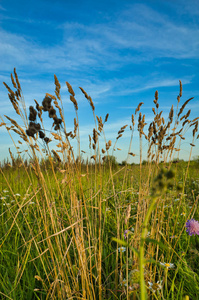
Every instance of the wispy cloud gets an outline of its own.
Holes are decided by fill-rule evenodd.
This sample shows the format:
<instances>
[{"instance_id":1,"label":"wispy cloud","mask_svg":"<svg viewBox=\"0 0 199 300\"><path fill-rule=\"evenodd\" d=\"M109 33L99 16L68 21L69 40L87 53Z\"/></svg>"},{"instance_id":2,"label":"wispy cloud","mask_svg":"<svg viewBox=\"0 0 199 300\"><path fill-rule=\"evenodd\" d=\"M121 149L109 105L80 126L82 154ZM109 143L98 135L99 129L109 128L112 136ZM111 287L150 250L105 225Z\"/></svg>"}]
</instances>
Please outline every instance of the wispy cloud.
<instances>
[{"instance_id":1,"label":"wispy cloud","mask_svg":"<svg viewBox=\"0 0 199 300\"><path fill-rule=\"evenodd\" d=\"M5 11L7 10L0 4L0 10Z\"/></svg>"},{"instance_id":2,"label":"wispy cloud","mask_svg":"<svg viewBox=\"0 0 199 300\"><path fill-rule=\"evenodd\" d=\"M76 70L79 68L83 70L91 66L100 69L115 69L119 66L125 65L131 63L138 63L145 60L151 60L158 57L169 57L178 59L183 58L198 58L199 54L199 27L187 24L186 27L183 23L177 24L170 20L168 15L159 13L146 5L140 5L136 4L129 7L128 11L124 10L116 20L112 20L106 23L93 24L92 26L76 22L67 22L57 27L57 30L63 33L63 37L59 44L51 45L39 44L36 39L31 39L27 36L14 33L10 33L1 29L0 34L1 43L0 48L1 70L9 70L11 66L29 67L47 70L57 70L61 69L65 66L66 70ZM126 53L122 53L121 50L126 50Z\"/></svg>"},{"instance_id":3,"label":"wispy cloud","mask_svg":"<svg viewBox=\"0 0 199 300\"><path fill-rule=\"evenodd\" d=\"M143 84L137 87L133 88L128 88L123 91L122 92L123 95L126 95L140 92L145 91L151 89L155 89L155 90L159 88L164 87L179 86L179 80L177 79L172 79L168 78L164 79L161 80L157 78L152 81L151 79L150 81L150 77L148 74L148 82ZM191 82L191 78L184 78L183 80L183 84L188 84Z\"/></svg>"},{"instance_id":4,"label":"wispy cloud","mask_svg":"<svg viewBox=\"0 0 199 300\"><path fill-rule=\"evenodd\" d=\"M22 87L27 107L34 104L34 98L41 104L46 92L54 94L54 81L53 74L57 75L62 87L61 91L66 115L68 128L73 129L74 107L70 100L65 81L71 84L75 92L79 107L79 117L81 124L80 132L83 139L87 142L88 134L92 134L92 111L89 112L88 102L79 89L79 85L91 96L96 107L96 114L104 116L108 113L113 116L105 126L108 138L115 137L120 127L126 124L131 124L130 115L141 101L145 103L143 110L149 111L156 90L160 91L160 108L168 111L179 92L179 78L183 82L183 97L196 96L191 106L195 115L199 108L197 100L198 92L197 78L198 74L199 42L199 22L197 17L199 13L199 8L197 0L186 1L182 0L170 1L155 5L153 1L142 1L142 4L134 1L118 1L116 6L110 8L106 2L102 0L98 7L94 0L88 20L85 16L88 12L83 4L81 12L77 7L77 13L58 18L49 18L45 11L40 11L40 18L30 8L30 15L20 6L20 11L9 9L6 5L0 5L1 22L0 27L0 57L1 61L0 70L0 82L4 81L11 87L9 73L16 67ZM9 101L5 87L1 83L0 88L0 109L11 117L15 114ZM54 4L49 3L49 12L54 12ZM35 8L41 6L39 1L35 1ZM151 114L147 118L147 122L150 122ZM62 1L63 10L66 4ZM101 11L97 11L100 7Z\"/></svg>"}]
</instances>

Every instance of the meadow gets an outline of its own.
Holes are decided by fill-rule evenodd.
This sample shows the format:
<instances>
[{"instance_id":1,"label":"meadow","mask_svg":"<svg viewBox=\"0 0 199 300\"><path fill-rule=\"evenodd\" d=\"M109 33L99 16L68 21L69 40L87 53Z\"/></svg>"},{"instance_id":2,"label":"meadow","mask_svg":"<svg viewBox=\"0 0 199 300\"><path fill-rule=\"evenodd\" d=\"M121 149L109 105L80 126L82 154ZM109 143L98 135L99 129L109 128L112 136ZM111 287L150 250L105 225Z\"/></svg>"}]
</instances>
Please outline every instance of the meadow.
<instances>
[{"instance_id":1,"label":"meadow","mask_svg":"<svg viewBox=\"0 0 199 300\"><path fill-rule=\"evenodd\" d=\"M106 140L105 125L108 120L108 114L103 118L97 116L92 98L80 87L93 114L95 125L89 137L89 158L83 160L81 154L78 113L78 103L72 86L66 82L70 99L75 106L74 131L67 132L61 94L61 85L55 75L55 95L46 94L41 104L35 100L30 107L26 106L16 69L11 75L12 89L5 83L9 98L17 115L21 117L20 123L7 116L1 118L0 126L5 128L16 146L17 156L9 150L9 159L2 161L0 168L0 298L17 300L24 299L88 299L92 300L113 299L199 299L199 222L198 200L199 196L199 158L192 159L191 153L198 137L198 118L191 119L191 111L185 108L192 98L181 104L182 90L181 80L176 111L172 105L167 119L163 118L159 107L157 90L152 105L154 120L146 125L145 116L141 114L142 101L131 117L132 123L119 128L116 141ZM128 159L118 164L114 155L118 151L117 142L128 128L131 132L128 155L134 156L132 144L134 132L138 130L140 143L139 164L129 164ZM188 130L193 139L190 145L190 157L188 161L176 159L180 152L180 146ZM143 139L148 142L147 159L143 158ZM45 127L45 118L50 118L52 125L50 132ZM56 146L52 149L51 142L56 141ZM72 145L75 140L77 145L75 151ZM16 136L21 148L16 144Z\"/></svg>"}]
</instances>

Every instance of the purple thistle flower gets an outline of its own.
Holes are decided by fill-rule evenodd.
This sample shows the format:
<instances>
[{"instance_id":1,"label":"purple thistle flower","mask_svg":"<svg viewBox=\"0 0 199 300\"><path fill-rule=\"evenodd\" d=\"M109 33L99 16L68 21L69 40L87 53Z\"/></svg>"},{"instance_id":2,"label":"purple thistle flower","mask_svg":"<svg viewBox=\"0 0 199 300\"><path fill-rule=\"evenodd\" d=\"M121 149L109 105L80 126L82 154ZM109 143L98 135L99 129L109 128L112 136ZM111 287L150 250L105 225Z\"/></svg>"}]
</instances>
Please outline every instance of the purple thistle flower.
<instances>
[{"instance_id":1,"label":"purple thistle flower","mask_svg":"<svg viewBox=\"0 0 199 300\"><path fill-rule=\"evenodd\" d=\"M188 220L186 223L186 226L185 227L187 228L186 231L190 236L194 235L195 237L195 234L199 235L199 222L193 219L190 219L192 220Z\"/></svg>"}]
</instances>

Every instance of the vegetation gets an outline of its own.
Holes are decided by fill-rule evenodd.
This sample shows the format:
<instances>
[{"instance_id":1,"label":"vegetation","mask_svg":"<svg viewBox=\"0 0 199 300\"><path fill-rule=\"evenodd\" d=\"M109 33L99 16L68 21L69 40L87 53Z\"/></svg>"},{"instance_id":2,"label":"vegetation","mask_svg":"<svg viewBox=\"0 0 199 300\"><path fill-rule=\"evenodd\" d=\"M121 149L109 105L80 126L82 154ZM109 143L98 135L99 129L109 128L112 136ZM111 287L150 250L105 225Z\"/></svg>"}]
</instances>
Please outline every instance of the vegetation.
<instances>
[{"instance_id":1,"label":"vegetation","mask_svg":"<svg viewBox=\"0 0 199 300\"><path fill-rule=\"evenodd\" d=\"M17 114L21 117L22 125L8 116L1 123L12 137L11 132L18 138L22 148L16 146L17 158L9 148L10 159L1 163L0 172L0 223L0 294L3 299L100 299L199 299L199 254L198 223L194 221L187 223L191 219L199 220L199 213L197 209L199 194L198 159L191 160L191 151L197 138L198 118L189 119L190 111L184 113L186 106L192 98L188 99L175 113L172 105L167 121L162 116L162 111L159 112L158 94L156 90L153 109L154 119L146 130L145 116L139 111L143 102L139 104L132 118L130 129L132 133L128 156L136 155L130 150L137 119L140 144L140 163L130 165L127 160L119 164L111 153L128 125L121 127L115 142L107 141L104 128L108 118L108 113L104 120L96 115L92 99L84 90L80 88L91 107L95 122L95 127L89 139L90 157L86 162L81 156L77 100L70 84L66 82L76 115L73 132L67 132L63 111L60 83L55 75L55 95L46 94L41 105L35 100L34 106L30 106L28 115L16 69L11 77L13 90L5 83L9 98ZM188 129L192 133L193 140L190 146L190 161L177 160L181 141L185 139L184 134ZM147 159L143 161L142 150L142 141L145 137L148 143ZM46 115L52 120L52 128L49 134L44 126ZM78 141L76 154L71 144L74 140ZM182 94L182 85L180 81L180 92L177 100L179 105ZM100 148L99 138L104 140L104 148ZM52 141L56 141L56 146L53 150L50 146ZM27 160L24 156L25 152L30 156Z\"/></svg>"}]
</instances>

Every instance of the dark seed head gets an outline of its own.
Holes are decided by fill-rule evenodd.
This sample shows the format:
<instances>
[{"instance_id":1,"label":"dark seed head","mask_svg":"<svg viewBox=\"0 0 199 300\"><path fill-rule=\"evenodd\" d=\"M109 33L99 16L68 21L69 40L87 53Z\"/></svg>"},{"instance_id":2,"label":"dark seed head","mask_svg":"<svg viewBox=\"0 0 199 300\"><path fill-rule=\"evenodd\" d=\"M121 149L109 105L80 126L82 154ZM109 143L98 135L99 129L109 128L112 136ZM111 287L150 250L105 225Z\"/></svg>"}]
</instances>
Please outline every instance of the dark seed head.
<instances>
[{"instance_id":1,"label":"dark seed head","mask_svg":"<svg viewBox=\"0 0 199 300\"><path fill-rule=\"evenodd\" d=\"M45 136L45 134L41 131L39 131L39 136L42 140Z\"/></svg>"},{"instance_id":2,"label":"dark seed head","mask_svg":"<svg viewBox=\"0 0 199 300\"><path fill-rule=\"evenodd\" d=\"M41 125L38 123L36 123L35 126L34 126L37 131L39 131L41 129Z\"/></svg>"},{"instance_id":3,"label":"dark seed head","mask_svg":"<svg viewBox=\"0 0 199 300\"><path fill-rule=\"evenodd\" d=\"M51 104L52 98L51 98L47 96L47 97L44 98L42 102L43 109L44 111L48 111L51 107Z\"/></svg>"},{"instance_id":4,"label":"dark seed head","mask_svg":"<svg viewBox=\"0 0 199 300\"><path fill-rule=\"evenodd\" d=\"M31 121L35 121L36 120L37 112L32 105L31 107L30 105L29 110L30 110L29 119Z\"/></svg>"},{"instance_id":5,"label":"dark seed head","mask_svg":"<svg viewBox=\"0 0 199 300\"><path fill-rule=\"evenodd\" d=\"M55 126L56 125L60 125L62 123L62 119L58 118L57 118L56 114L53 118Z\"/></svg>"},{"instance_id":6,"label":"dark seed head","mask_svg":"<svg viewBox=\"0 0 199 300\"><path fill-rule=\"evenodd\" d=\"M27 135L33 137L35 136L33 135L37 132L33 129L35 128L30 128L26 130Z\"/></svg>"},{"instance_id":7,"label":"dark seed head","mask_svg":"<svg viewBox=\"0 0 199 300\"><path fill-rule=\"evenodd\" d=\"M55 124L57 125L54 127L54 130L59 130L60 129L60 125L59 124Z\"/></svg>"},{"instance_id":8,"label":"dark seed head","mask_svg":"<svg viewBox=\"0 0 199 300\"><path fill-rule=\"evenodd\" d=\"M47 144L48 143L50 142L50 139L47 137L45 137L44 140Z\"/></svg>"},{"instance_id":9,"label":"dark seed head","mask_svg":"<svg viewBox=\"0 0 199 300\"><path fill-rule=\"evenodd\" d=\"M52 118L56 115L56 111L52 106L49 110L49 117Z\"/></svg>"}]
</instances>

